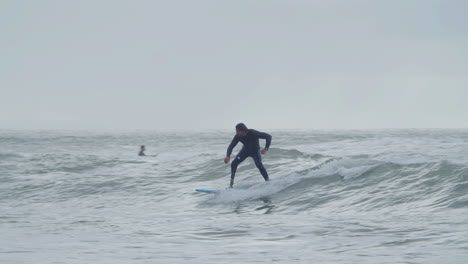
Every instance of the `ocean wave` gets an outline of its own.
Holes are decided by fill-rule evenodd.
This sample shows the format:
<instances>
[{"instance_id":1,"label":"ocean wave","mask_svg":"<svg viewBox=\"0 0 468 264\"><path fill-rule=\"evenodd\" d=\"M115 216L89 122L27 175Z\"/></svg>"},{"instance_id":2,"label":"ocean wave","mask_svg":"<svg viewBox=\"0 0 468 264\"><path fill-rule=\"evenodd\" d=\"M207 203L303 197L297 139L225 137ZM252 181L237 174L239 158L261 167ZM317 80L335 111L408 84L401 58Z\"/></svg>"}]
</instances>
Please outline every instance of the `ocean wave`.
<instances>
[{"instance_id":1,"label":"ocean wave","mask_svg":"<svg viewBox=\"0 0 468 264\"><path fill-rule=\"evenodd\" d=\"M325 155L317 154L311 154L297 150L298 149L290 149L274 148L270 148L268 152L268 158L275 159L285 158L290 159L306 158L313 159L320 159L326 157L330 157Z\"/></svg>"},{"instance_id":2,"label":"ocean wave","mask_svg":"<svg viewBox=\"0 0 468 264\"><path fill-rule=\"evenodd\" d=\"M14 159L19 158L23 158L23 156L19 154L8 152L0 152L0 160Z\"/></svg>"},{"instance_id":3,"label":"ocean wave","mask_svg":"<svg viewBox=\"0 0 468 264\"><path fill-rule=\"evenodd\" d=\"M327 210L332 212L392 210L396 209L407 210L458 208L466 207L468 200L468 169L466 165L447 161L428 159L413 159L403 162L393 159L382 159L380 151L358 151L350 155L346 154L340 155L338 148L333 147L333 153L314 148L305 151L298 147L273 147L263 158L264 164L270 175L271 181L266 184L250 158L240 165L237 172L235 186L247 188L247 192L231 193L221 193L207 199L209 203L223 204L228 203L236 203L267 198L275 201L277 212L298 213L314 210ZM94 142L84 150L77 146L61 146L43 151L36 148L24 156L8 152L0 152L0 158L3 166L0 171L4 184L0 198L15 200L49 200L80 199L102 195L114 195L122 197L135 194L153 199L160 196L167 200L174 196L190 195L190 190L203 187L223 188L228 185L230 176L230 165L223 164L224 146L218 145L214 148L191 149L187 146L158 148L159 153L153 156L139 157L128 151L133 144L126 143L120 149L110 145L109 150L102 151ZM68 137L62 140L70 142L77 139ZM349 146L348 153L353 149ZM84 144L81 138L79 144Z\"/></svg>"},{"instance_id":4,"label":"ocean wave","mask_svg":"<svg viewBox=\"0 0 468 264\"><path fill-rule=\"evenodd\" d=\"M268 183L258 183L251 186L247 191L235 193L220 193L213 202L220 203L259 199L263 197L271 197L277 200L284 200L280 204L287 206L289 212L325 208L332 210L354 210L361 211L391 209L397 207L404 207L408 210L426 208L432 209L451 208L459 208L465 206L468 200L467 190L468 186L468 169L445 161L436 163L407 164L383 163L366 160L334 159L315 167L311 168L306 172L302 171L277 178Z\"/></svg>"}]
</instances>

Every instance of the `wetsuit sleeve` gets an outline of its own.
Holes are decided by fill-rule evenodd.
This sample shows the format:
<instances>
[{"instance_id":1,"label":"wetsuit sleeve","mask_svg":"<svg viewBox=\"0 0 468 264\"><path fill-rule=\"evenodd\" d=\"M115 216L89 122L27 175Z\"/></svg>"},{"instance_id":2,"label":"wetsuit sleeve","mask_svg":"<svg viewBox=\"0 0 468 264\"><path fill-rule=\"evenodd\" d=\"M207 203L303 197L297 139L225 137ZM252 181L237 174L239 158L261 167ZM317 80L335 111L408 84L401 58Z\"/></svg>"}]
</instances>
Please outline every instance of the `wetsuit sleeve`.
<instances>
[{"instance_id":1,"label":"wetsuit sleeve","mask_svg":"<svg viewBox=\"0 0 468 264\"><path fill-rule=\"evenodd\" d=\"M265 147L264 148L268 150L270 146L272 138L272 136L268 134L263 132L255 131L256 134L258 138L265 139L266 141Z\"/></svg>"},{"instance_id":2,"label":"wetsuit sleeve","mask_svg":"<svg viewBox=\"0 0 468 264\"><path fill-rule=\"evenodd\" d=\"M239 138L236 136L235 135L227 150L227 156L225 157L230 157L230 155L231 155L234 148L238 143L239 142Z\"/></svg>"}]
</instances>

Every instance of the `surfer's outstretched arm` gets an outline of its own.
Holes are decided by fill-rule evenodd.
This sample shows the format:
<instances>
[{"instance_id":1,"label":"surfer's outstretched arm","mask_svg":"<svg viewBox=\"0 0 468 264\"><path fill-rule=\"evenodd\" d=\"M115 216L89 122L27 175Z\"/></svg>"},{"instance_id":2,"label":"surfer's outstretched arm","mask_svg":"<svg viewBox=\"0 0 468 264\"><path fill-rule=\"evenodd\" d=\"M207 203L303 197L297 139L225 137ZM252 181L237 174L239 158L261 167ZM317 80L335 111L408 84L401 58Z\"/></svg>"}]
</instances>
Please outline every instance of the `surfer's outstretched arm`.
<instances>
[{"instance_id":1,"label":"surfer's outstretched arm","mask_svg":"<svg viewBox=\"0 0 468 264\"><path fill-rule=\"evenodd\" d=\"M231 142L227 150L227 154L226 157L230 157L234 148L238 143L239 142L239 138L238 136L234 136L234 137Z\"/></svg>"}]
</instances>

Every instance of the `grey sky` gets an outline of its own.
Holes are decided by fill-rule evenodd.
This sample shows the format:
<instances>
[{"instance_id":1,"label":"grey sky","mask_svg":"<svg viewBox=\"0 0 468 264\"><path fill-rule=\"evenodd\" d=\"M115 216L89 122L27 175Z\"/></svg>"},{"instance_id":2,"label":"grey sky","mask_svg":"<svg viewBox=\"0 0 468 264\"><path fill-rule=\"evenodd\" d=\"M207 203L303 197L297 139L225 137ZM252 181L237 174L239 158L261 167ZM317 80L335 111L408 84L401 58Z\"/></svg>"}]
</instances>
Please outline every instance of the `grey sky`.
<instances>
[{"instance_id":1,"label":"grey sky","mask_svg":"<svg viewBox=\"0 0 468 264\"><path fill-rule=\"evenodd\" d=\"M232 128L239 120L254 128L377 128L468 127L468 1L397 0L379 1L296 1L292 0L206 1L116 1L112 0L52 1L4 1L0 1L0 128L15 129L104 129L169 129Z\"/></svg>"}]
</instances>

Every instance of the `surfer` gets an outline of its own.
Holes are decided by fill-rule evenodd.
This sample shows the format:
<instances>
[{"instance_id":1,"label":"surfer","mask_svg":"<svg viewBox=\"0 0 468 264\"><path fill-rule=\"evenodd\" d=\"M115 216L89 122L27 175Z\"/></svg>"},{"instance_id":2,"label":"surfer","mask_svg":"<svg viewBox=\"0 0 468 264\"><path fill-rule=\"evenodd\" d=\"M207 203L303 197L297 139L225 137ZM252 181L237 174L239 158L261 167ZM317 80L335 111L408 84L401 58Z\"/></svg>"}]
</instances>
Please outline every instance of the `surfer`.
<instances>
[{"instance_id":1,"label":"surfer","mask_svg":"<svg viewBox=\"0 0 468 264\"><path fill-rule=\"evenodd\" d=\"M145 150L145 146L143 145L141 145L139 154L137 155L142 156L146 156L144 152Z\"/></svg>"},{"instance_id":2,"label":"surfer","mask_svg":"<svg viewBox=\"0 0 468 264\"><path fill-rule=\"evenodd\" d=\"M252 157L254 160L256 166L259 170L265 181L269 181L269 177L267 172L262 163L261 154L266 154L270 146L272 137L269 134L252 129L248 129L246 125L242 123L236 124L236 134L232 140L227 150L227 154L224 161L227 165L230 161L230 157L234 148L239 142L243 143L243 147L237 155L235 159L231 164L231 176L230 187L232 188L234 183L234 179L235 175L238 165L242 162L248 157ZM267 140L266 141L265 147L260 151L259 138Z\"/></svg>"}]
</instances>

